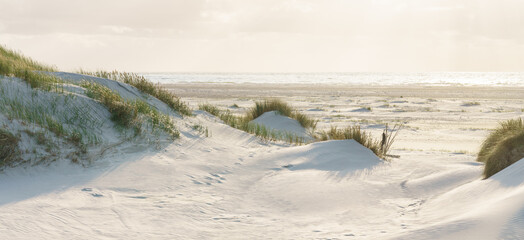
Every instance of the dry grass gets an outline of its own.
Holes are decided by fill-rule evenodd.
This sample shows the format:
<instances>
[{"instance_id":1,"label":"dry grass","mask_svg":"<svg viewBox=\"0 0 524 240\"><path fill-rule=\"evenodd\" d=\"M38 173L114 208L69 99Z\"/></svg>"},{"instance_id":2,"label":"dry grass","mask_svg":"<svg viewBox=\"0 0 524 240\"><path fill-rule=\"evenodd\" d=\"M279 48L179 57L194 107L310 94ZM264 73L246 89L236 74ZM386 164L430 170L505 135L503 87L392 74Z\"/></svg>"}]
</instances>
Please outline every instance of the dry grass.
<instances>
[{"instance_id":1,"label":"dry grass","mask_svg":"<svg viewBox=\"0 0 524 240\"><path fill-rule=\"evenodd\" d=\"M87 90L86 95L91 98L95 99L101 102L105 106L111 114L111 120L125 127L130 127L137 117L137 113L138 113L132 105L124 101L121 96L104 86L99 84L89 82L85 82L81 85Z\"/></svg>"},{"instance_id":2,"label":"dry grass","mask_svg":"<svg viewBox=\"0 0 524 240\"><path fill-rule=\"evenodd\" d=\"M374 139L371 134L363 130L362 130L360 126L350 126L346 128L342 129L337 128L332 126L328 131L321 132L318 139L322 141L331 140L341 140L352 139L369 149L378 156L382 158L388 157L389 152L394 141L402 125L396 125L391 129L389 129L386 123L386 127L383 133L383 140Z\"/></svg>"},{"instance_id":3,"label":"dry grass","mask_svg":"<svg viewBox=\"0 0 524 240\"><path fill-rule=\"evenodd\" d=\"M299 113L284 102L279 100L267 100L262 102L257 102L254 107L250 109L245 115L241 116L234 115L228 110L222 111L217 107L210 104L200 104L198 108L218 117L223 121L230 126L253 134L267 140L285 140L291 143L304 144L305 140L299 137L293 135L271 130L266 127L250 122L260 116L264 113L270 111L277 111L282 115L294 118L306 128L315 129L317 121L310 118L305 115ZM353 139L372 151L378 156L382 158L387 158L392 145L396 137L402 126L401 124L397 124L391 129L386 125L383 136L383 140L377 140L372 137L371 134L361 129L360 126L351 126L344 129L340 129L333 127L328 131L321 132L318 136L314 136L320 141L331 140L338 140Z\"/></svg>"},{"instance_id":4,"label":"dry grass","mask_svg":"<svg viewBox=\"0 0 524 240\"><path fill-rule=\"evenodd\" d=\"M152 108L146 103L140 100L132 101L126 101L117 93L102 85L85 81L82 85L87 91L86 95L101 102L102 105L106 106L111 115L111 120L120 125L127 128L133 127L137 132L141 131L144 120L150 122L152 129L159 128L169 134L173 139L178 138L180 134L178 130L176 129L172 120L168 115L161 113L157 110ZM146 119L140 118L140 114L146 117Z\"/></svg>"},{"instance_id":5,"label":"dry grass","mask_svg":"<svg viewBox=\"0 0 524 240\"><path fill-rule=\"evenodd\" d=\"M244 131L255 135L266 141L276 141L280 140L285 141L289 143L296 144L303 144L306 140L301 137L295 135L291 133L274 130L258 124L251 122L253 115L253 110L247 113L243 116L239 116L235 115L228 110L222 111L217 107L213 105L209 104L200 104L199 109L207 112L221 119L225 123L230 126Z\"/></svg>"},{"instance_id":6,"label":"dry grass","mask_svg":"<svg viewBox=\"0 0 524 240\"><path fill-rule=\"evenodd\" d=\"M248 122L257 118L266 112L275 111L279 112L282 115L292 118L296 120L305 128L314 130L316 127L318 121L314 120L310 118L306 115L301 113L294 109L286 103L280 100L276 99L267 100L256 102L254 107L253 107L246 113L245 117Z\"/></svg>"},{"instance_id":7,"label":"dry grass","mask_svg":"<svg viewBox=\"0 0 524 240\"><path fill-rule=\"evenodd\" d=\"M16 162L20 160L20 151L18 145L19 139L9 132L7 130L0 128L0 168L7 166L12 166L17 163Z\"/></svg>"},{"instance_id":8,"label":"dry grass","mask_svg":"<svg viewBox=\"0 0 524 240\"><path fill-rule=\"evenodd\" d=\"M493 175L517 161L524 158L524 125L522 119L518 118L505 121L500 123L499 127L490 134L483 143L476 160L485 163L484 173L484 177L488 178Z\"/></svg>"},{"instance_id":9,"label":"dry grass","mask_svg":"<svg viewBox=\"0 0 524 240\"><path fill-rule=\"evenodd\" d=\"M51 72L57 70L53 68L39 63L15 51L6 48L0 45L0 75L11 77L17 77L24 80L33 88L41 88L45 90L62 90L59 79L53 76L41 72Z\"/></svg>"},{"instance_id":10,"label":"dry grass","mask_svg":"<svg viewBox=\"0 0 524 240\"><path fill-rule=\"evenodd\" d=\"M182 115L188 116L192 115L191 109L183 102L181 101L179 97L157 84L152 83L144 77L140 75L133 73L120 72L116 71L109 72L105 71L101 71L91 72L80 70L79 72L80 74L89 75L97 77L109 79L126 83L135 87L141 91L155 97L161 101L167 104L169 107L178 112Z\"/></svg>"}]
</instances>

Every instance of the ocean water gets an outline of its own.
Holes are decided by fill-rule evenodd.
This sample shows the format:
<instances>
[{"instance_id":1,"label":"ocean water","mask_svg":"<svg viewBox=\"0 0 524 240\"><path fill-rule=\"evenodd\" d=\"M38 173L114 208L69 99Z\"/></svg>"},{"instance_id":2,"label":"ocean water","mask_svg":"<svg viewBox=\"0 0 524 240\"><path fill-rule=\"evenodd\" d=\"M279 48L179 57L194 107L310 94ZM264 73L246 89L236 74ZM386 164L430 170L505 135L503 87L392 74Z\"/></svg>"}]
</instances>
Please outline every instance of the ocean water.
<instances>
[{"instance_id":1,"label":"ocean water","mask_svg":"<svg viewBox=\"0 0 524 240\"><path fill-rule=\"evenodd\" d=\"M413 85L446 86L462 85L469 86L524 86L524 72L518 72L439 72L437 73L142 73L145 77L154 82L163 84L176 83L247 83L298 84L323 84L368 85Z\"/></svg>"}]
</instances>

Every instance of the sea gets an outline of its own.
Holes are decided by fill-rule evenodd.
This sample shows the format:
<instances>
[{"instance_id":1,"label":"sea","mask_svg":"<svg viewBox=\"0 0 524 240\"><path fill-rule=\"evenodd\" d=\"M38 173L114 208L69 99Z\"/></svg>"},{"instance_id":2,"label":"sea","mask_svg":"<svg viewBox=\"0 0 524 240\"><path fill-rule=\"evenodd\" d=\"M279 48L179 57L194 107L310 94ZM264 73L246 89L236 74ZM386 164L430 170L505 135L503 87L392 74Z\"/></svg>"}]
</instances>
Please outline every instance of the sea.
<instances>
[{"instance_id":1,"label":"sea","mask_svg":"<svg viewBox=\"0 0 524 240\"><path fill-rule=\"evenodd\" d=\"M185 83L259 83L282 84L320 84L367 85L416 85L441 86L524 86L524 72L431 72L429 73L140 73L153 82L162 84Z\"/></svg>"}]
</instances>

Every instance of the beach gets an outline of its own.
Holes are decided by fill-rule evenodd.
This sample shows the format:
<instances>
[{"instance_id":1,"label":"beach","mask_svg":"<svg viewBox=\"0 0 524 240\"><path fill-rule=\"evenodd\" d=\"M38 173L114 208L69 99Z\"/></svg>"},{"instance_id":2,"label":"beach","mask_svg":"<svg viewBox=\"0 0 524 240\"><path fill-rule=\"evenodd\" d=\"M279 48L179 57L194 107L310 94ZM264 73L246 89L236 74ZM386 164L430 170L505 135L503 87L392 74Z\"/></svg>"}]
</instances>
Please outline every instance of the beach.
<instances>
[{"instance_id":1,"label":"beach","mask_svg":"<svg viewBox=\"0 0 524 240\"><path fill-rule=\"evenodd\" d=\"M524 91L520 88L487 87L405 86L368 86L317 84L276 84L188 83L163 86L177 95L192 108L191 116L172 111L166 104L121 82L94 77L86 79L102 84L132 101L141 100L168 115L181 135L173 140L158 132L145 132L134 136L111 124L110 114L101 104L82 95L67 100L70 106L82 105L92 117L89 122L102 122L101 146L88 148L87 159L81 164L75 163L66 156L50 163L10 169L0 176L0 204L3 214L0 220L0 234L8 239L42 238L47 239L83 238L170 239L268 239L489 239L521 236L524 162L520 161L486 180L482 176L484 164L475 160L482 142L499 121L523 116L521 103L517 96ZM318 120L316 133L335 127L359 126L378 140L386 127L402 125L388 157L382 159L353 139L318 141L307 144L270 141L227 125L219 118L199 109L199 105L207 103L240 116L260 101L278 97L301 113ZM69 98L61 93L35 93L18 79L3 79L1 87L8 90L4 101L22 96L30 103L32 98L42 99L47 96ZM282 115L265 113L253 121L275 128L290 123L301 131L306 132L296 120ZM31 136L32 126L3 117L2 121L20 129L23 146L36 146L40 152L47 151L44 145L34 144ZM87 77L69 73L55 73L71 84ZM62 145L63 155L76 148ZM30 149L22 152L30 157L36 155ZM65 109L57 115L73 114ZM49 140L60 142L50 135ZM492 218L500 219L495 225Z\"/></svg>"},{"instance_id":2,"label":"beach","mask_svg":"<svg viewBox=\"0 0 524 240\"><path fill-rule=\"evenodd\" d=\"M332 84L271 84L249 83L180 83L162 85L176 94L194 108L203 103L210 103L239 114L253 106L254 102L270 98L278 98L289 103L301 112L319 120L317 130L327 129L331 126L343 127L358 124L378 137L387 122L390 127L397 123L403 123L403 128L392 149L403 150L449 152L473 155L477 153L489 130L495 128L499 121L524 116L521 98L524 94L524 87L448 86L397 85L383 86ZM239 108L232 107L235 103Z\"/></svg>"}]
</instances>

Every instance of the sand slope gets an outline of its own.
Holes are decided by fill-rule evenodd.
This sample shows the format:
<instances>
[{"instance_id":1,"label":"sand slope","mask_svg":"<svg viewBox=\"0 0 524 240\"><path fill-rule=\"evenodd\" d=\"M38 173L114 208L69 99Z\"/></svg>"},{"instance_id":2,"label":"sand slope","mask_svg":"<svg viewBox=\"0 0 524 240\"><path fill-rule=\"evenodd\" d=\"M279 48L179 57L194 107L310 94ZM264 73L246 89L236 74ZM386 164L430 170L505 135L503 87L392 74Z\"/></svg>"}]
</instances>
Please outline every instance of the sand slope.
<instances>
[{"instance_id":1,"label":"sand slope","mask_svg":"<svg viewBox=\"0 0 524 240\"><path fill-rule=\"evenodd\" d=\"M523 237L524 208L524 161L520 161L487 180L481 180L482 164L475 162L473 156L448 152L395 150L402 157L389 162L383 161L353 140L320 142L302 146L292 146L281 143L268 143L239 130L229 127L213 116L201 111L195 111L195 116L176 120L182 136L174 142L154 145L139 140L125 143L109 149L87 169L61 160L46 166L10 169L0 175L0 236L5 239L278 239L518 239ZM192 127L196 124L208 127L210 138Z\"/></svg>"},{"instance_id":2,"label":"sand slope","mask_svg":"<svg viewBox=\"0 0 524 240\"><path fill-rule=\"evenodd\" d=\"M514 235L522 236L520 228L523 218L521 209L524 203L522 180L523 162L519 162L488 180L480 180L481 166L465 156L463 161L450 161L448 155L436 154L423 156L406 152L401 160L384 162L354 141L331 141L295 147L264 143L246 133L230 128L208 114L200 113L192 120L209 126L213 136L208 138L203 137L189 127L183 129L183 139L161 149L137 149L133 146L124 146L113 150L91 168L83 168L61 162L47 168L16 169L0 176L0 234L8 239L123 238L127 239L214 238L242 239L249 238L298 238L385 239L389 238L410 239L461 239L465 236L473 236L477 239L489 239Z\"/></svg>"}]
</instances>

